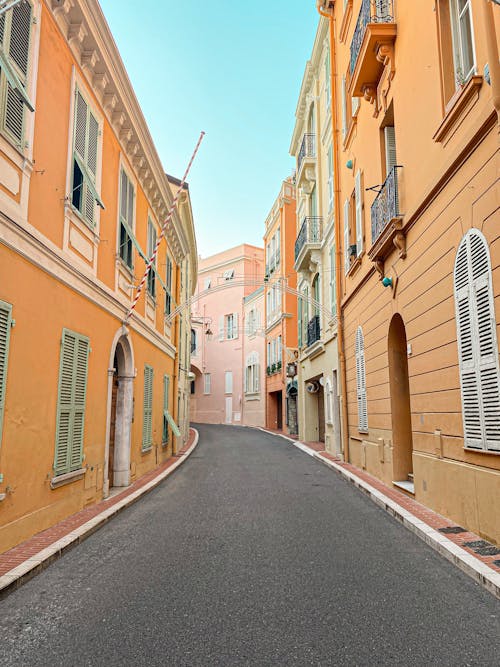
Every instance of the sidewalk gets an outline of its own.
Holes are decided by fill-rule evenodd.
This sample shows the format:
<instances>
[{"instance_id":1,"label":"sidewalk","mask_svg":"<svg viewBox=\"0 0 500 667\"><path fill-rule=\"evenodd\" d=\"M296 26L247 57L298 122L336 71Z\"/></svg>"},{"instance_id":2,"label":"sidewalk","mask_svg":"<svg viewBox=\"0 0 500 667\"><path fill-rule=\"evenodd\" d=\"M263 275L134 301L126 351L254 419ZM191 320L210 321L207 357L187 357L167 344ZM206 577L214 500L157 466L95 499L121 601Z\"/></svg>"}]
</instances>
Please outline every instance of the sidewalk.
<instances>
[{"instance_id":1,"label":"sidewalk","mask_svg":"<svg viewBox=\"0 0 500 667\"><path fill-rule=\"evenodd\" d=\"M68 549L82 541L100 527L109 519L159 484L187 459L198 444L198 432L191 427L188 441L176 455L171 457L160 466L144 475L122 491L65 519L59 523L39 533L0 555L0 596L8 589L14 588L44 568L59 557Z\"/></svg>"},{"instance_id":2,"label":"sidewalk","mask_svg":"<svg viewBox=\"0 0 500 667\"><path fill-rule=\"evenodd\" d=\"M407 495L387 486L379 480L351 464L345 463L324 450L324 443L298 441L280 432L262 428L261 430L284 438L307 454L320 461L346 478L366 494L375 502L442 555L500 599L500 548L490 543L419 503Z\"/></svg>"}]
</instances>

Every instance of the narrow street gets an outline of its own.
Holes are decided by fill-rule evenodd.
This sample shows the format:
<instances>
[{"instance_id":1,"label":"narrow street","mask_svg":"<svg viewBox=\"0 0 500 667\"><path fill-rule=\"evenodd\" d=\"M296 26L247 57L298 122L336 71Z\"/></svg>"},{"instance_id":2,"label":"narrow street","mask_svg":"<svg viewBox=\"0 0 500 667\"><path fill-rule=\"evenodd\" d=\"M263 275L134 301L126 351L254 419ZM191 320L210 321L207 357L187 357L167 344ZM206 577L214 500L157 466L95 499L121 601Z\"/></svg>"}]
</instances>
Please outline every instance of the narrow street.
<instances>
[{"instance_id":1,"label":"narrow street","mask_svg":"<svg viewBox=\"0 0 500 667\"><path fill-rule=\"evenodd\" d=\"M250 429L221 426L200 426L200 444L188 461L168 480L18 590L0 600L0 662L1 666L147 665L188 666L230 665L371 665L426 666L497 665L500 652L500 603L396 522L350 484L281 438Z\"/></svg>"}]
</instances>

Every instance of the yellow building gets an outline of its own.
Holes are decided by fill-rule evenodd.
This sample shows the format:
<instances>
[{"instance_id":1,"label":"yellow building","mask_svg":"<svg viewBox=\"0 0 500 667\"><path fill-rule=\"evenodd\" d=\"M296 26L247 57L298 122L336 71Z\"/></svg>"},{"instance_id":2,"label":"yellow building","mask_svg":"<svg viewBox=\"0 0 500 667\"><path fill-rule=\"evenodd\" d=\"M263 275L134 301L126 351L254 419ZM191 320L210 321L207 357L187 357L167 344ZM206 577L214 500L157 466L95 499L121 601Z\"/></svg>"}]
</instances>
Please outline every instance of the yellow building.
<instances>
[{"instance_id":1,"label":"yellow building","mask_svg":"<svg viewBox=\"0 0 500 667\"><path fill-rule=\"evenodd\" d=\"M188 392L183 369L189 368L189 311L176 318L166 318L191 292L196 282L197 255L188 188L184 193L133 316L127 321L126 315L179 183L165 174L111 34L96 0L47 1L27 0L0 16L0 395L0 552L109 494L110 487L123 487L169 458L187 434Z\"/></svg>"},{"instance_id":2,"label":"yellow building","mask_svg":"<svg viewBox=\"0 0 500 667\"><path fill-rule=\"evenodd\" d=\"M296 121L289 153L296 158L296 181L297 195L296 210L297 228L294 252L294 268L297 273L297 288L301 296L298 301L298 407L299 437L306 440L325 443L326 450L333 454L341 454L341 414L337 311L337 284L335 260L336 254L333 173L333 144L331 114L331 77L327 19L322 18L319 23L311 57L306 66L296 111Z\"/></svg>"},{"instance_id":3,"label":"yellow building","mask_svg":"<svg viewBox=\"0 0 500 667\"><path fill-rule=\"evenodd\" d=\"M500 8L487 0L442 0L400 1L347 0L319 3L332 22L334 40L332 66L335 84L333 125L338 134L338 186L335 193L342 246L342 312L347 391L349 460L390 485L395 485L424 504L491 541L500 542L500 392L498 346L500 262L498 162L499 96L498 36L500 32Z\"/></svg>"}]
</instances>

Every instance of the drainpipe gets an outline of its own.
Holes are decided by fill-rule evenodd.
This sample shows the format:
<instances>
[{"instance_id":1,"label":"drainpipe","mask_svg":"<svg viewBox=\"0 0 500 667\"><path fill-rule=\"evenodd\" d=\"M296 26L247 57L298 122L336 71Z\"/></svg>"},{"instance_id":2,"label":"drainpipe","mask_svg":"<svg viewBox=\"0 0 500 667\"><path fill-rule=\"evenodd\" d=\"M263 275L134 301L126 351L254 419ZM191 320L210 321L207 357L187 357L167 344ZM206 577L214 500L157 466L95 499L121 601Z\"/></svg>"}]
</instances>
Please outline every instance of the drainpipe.
<instances>
[{"instance_id":1,"label":"drainpipe","mask_svg":"<svg viewBox=\"0 0 500 667\"><path fill-rule=\"evenodd\" d=\"M500 67L498 45L495 27L495 20L492 0L485 0L483 14L484 14L487 52L488 62L492 92L492 101L497 113L497 124L500 133Z\"/></svg>"},{"instance_id":2,"label":"drainpipe","mask_svg":"<svg viewBox=\"0 0 500 667\"><path fill-rule=\"evenodd\" d=\"M339 166L339 148L337 123L336 80L336 54L334 34L334 0L317 0L317 10L319 14L329 20L330 62L330 75L332 134L333 151L334 193L335 236L336 252L335 260L336 282L336 302L337 338L340 369L342 408L342 421L345 428L341 428L344 461L349 462L349 430L347 404L347 390L343 324L341 305L341 299L342 295L340 282L341 270L340 225L340 189ZM328 6L327 12L323 9Z\"/></svg>"}]
</instances>

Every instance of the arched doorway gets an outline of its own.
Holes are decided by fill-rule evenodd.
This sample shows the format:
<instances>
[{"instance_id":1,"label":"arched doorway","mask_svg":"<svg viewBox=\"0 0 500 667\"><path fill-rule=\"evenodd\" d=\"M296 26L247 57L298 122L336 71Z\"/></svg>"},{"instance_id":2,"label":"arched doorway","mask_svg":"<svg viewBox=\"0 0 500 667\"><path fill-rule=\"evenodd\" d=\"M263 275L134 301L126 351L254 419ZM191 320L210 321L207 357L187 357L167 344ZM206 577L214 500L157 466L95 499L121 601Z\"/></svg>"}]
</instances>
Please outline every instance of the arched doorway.
<instances>
[{"instance_id":1,"label":"arched doorway","mask_svg":"<svg viewBox=\"0 0 500 667\"><path fill-rule=\"evenodd\" d=\"M133 351L127 330L121 329L113 342L111 354L112 364L109 371L108 406L109 429L107 459L107 488L116 487L124 487L130 485L130 454L131 428L133 412L133 391L134 369Z\"/></svg>"},{"instance_id":2,"label":"arched doorway","mask_svg":"<svg viewBox=\"0 0 500 667\"><path fill-rule=\"evenodd\" d=\"M403 320L399 314L394 314L389 328L388 345L389 369L391 405L393 444L393 481L408 486L408 490L412 490L413 479L411 410L410 399L406 332Z\"/></svg>"}]
</instances>

